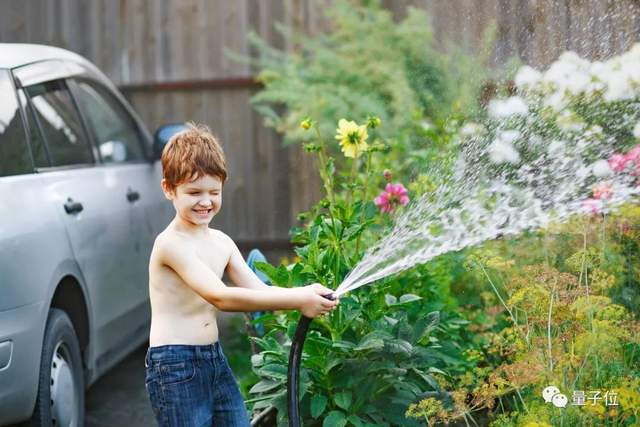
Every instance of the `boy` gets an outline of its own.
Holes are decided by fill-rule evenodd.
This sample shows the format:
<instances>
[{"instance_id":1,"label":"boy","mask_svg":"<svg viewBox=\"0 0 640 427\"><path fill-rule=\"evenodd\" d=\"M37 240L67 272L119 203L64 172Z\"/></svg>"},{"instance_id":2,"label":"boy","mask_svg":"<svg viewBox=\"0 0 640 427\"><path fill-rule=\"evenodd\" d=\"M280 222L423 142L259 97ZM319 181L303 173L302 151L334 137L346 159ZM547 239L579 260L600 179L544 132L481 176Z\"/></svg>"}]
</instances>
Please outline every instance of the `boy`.
<instances>
[{"instance_id":1,"label":"boy","mask_svg":"<svg viewBox=\"0 0 640 427\"><path fill-rule=\"evenodd\" d=\"M189 129L174 136L166 145L161 156L163 175L161 185L167 199L173 202L177 214L168 227L157 236L151 254L149 268L149 288L152 314L149 349L145 358L145 384L157 422L162 426L249 426L247 412L236 382L218 340L216 311L245 311L297 309L310 318L322 315L334 309L338 302L321 297L333 291L318 284L295 288L282 288L263 284L246 264L233 240L222 232L207 226L220 209L223 185L227 177L224 154L217 141L206 128L190 125ZM224 272L237 287L227 287L221 280Z\"/></svg>"}]
</instances>

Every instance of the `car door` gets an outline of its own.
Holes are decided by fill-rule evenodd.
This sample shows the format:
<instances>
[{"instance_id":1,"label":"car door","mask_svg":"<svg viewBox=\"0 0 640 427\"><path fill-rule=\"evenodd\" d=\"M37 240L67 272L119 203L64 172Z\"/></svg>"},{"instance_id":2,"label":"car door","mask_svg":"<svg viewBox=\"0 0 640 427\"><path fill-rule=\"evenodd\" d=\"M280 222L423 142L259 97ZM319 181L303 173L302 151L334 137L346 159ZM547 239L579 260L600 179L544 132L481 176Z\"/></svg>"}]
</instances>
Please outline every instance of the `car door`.
<instances>
[{"instance_id":1,"label":"car door","mask_svg":"<svg viewBox=\"0 0 640 427\"><path fill-rule=\"evenodd\" d=\"M116 94L96 80L85 78L78 78L69 84L95 144L104 169L111 175L117 175L118 179L126 188L126 198L128 202L128 216L127 233L129 241L129 255L131 263L127 276L131 310L131 325L145 329L146 335L150 316L150 306L148 300L148 264L153 241L158 227L154 225L155 217L163 217L157 205L163 199L159 193L159 177L157 167L147 160L148 144L143 133L132 116Z\"/></svg>"},{"instance_id":2,"label":"car door","mask_svg":"<svg viewBox=\"0 0 640 427\"><path fill-rule=\"evenodd\" d=\"M114 171L96 165L97 152L92 145L65 80L61 79L23 86L28 99L28 114L32 115L42 141L46 157L49 165L38 169L47 203L52 204L62 218L77 262L83 275L93 307L93 350L98 370L101 364L108 364L114 349L126 342L133 329L128 316L136 300L132 283L135 261L130 233L132 221L130 203L127 199L127 183Z\"/></svg>"}]
</instances>

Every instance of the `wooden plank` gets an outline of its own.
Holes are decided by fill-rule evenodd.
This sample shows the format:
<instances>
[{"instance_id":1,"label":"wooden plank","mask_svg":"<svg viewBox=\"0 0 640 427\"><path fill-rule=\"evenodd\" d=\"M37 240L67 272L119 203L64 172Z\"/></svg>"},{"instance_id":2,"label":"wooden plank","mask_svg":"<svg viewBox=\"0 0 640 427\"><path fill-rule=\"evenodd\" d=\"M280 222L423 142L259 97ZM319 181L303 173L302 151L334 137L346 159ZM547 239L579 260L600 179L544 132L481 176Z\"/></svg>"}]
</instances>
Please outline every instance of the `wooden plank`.
<instances>
[{"instance_id":1,"label":"wooden plank","mask_svg":"<svg viewBox=\"0 0 640 427\"><path fill-rule=\"evenodd\" d=\"M4 5L0 17L0 39L4 42L25 42L27 30L26 18L27 6L23 1L18 3L13 3L10 5Z\"/></svg>"},{"instance_id":2,"label":"wooden plank","mask_svg":"<svg viewBox=\"0 0 640 427\"><path fill-rule=\"evenodd\" d=\"M204 54L203 73L210 78L219 77L223 75L222 71L221 60L223 53L221 40L223 40L223 28L220 24L221 20L221 9L224 5L224 0L218 0L214 1L207 1L204 6L204 10L203 14L206 18L203 29L203 37L205 41L206 48Z\"/></svg>"}]
</instances>

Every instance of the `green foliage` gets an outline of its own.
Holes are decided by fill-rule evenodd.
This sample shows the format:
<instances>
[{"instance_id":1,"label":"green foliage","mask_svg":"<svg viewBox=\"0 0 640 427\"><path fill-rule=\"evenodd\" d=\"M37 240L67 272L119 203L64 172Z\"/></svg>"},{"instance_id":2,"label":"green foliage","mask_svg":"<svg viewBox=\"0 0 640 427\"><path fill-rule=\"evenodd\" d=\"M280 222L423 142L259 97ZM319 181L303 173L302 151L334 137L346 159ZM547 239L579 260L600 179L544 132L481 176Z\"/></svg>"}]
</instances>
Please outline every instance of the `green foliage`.
<instances>
[{"instance_id":1,"label":"green foliage","mask_svg":"<svg viewBox=\"0 0 640 427\"><path fill-rule=\"evenodd\" d=\"M338 0L323 10L331 26L325 33L312 37L307 36L293 29L277 26L278 31L295 46L286 52L270 46L254 34L249 38L259 53L251 60L260 71L258 78L265 87L253 97L252 101L257 111L264 116L266 125L272 127L282 134L286 143L311 141L316 136L306 132L298 124L309 117L318 123L321 135L332 135L335 118L362 119L371 115L379 117L384 125L378 136L394 148L393 165L397 172L402 168L403 155L422 156L424 151L434 152L441 151L443 147L434 145L445 140L433 136L449 126L452 115L468 114L476 110L479 92L485 73L478 60L464 54L453 46L448 46L450 52L447 56L436 49L428 16L421 10L409 8L406 19L394 23L391 13L373 1L362 7L351 1ZM328 154L336 154L332 147Z\"/></svg>"},{"instance_id":2,"label":"green foliage","mask_svg":"<svg viewBox=\"0 0 640 427\"><path fill-rule=\"evenodd\" d=\"M640 310L640 208L629 205L613 216L578 217L543 230L527 232L515 238L500 238L463 252L451 253L341 297L339 307L328 316L315 319L307 336L301 370L301 413L304 426L407 426L442 423L511 426L592 425L619 426L640 424ZM634 141L629 119L640 117L633 101L596 106L577 96L568 103L569 114L563 114L532 98L526 115L466 127L458 134L464 115L474 111L478 78L469 78L477 63L458 56L461 72L451 73L454 62L434 50L426 15L412 9L404 21L397 23L375 1L363 6L337 0L326 12L333 25L328 32L312 39L287 28L278 28L295 46L289 53L275 49L253 36L259 55L260 79L266 87L252 99L269 126L284 134L288 142L305 142L305 150L316 157L326 197L300 216L301 225L290 232L297 259L285 265L259 264L275 285L290 287L318 282L335 289L361 259L366 249L389 230L397 213L412 206L398 206L389 214L379 212L372 200L388 181L407 181L411 199L432 193L445 179L457 154L475 143L486 148L505 128L521 132L515 145L523 159L531 160L549 148L534 141L560 139L572 144L583 136L590 143L605 143L604 133L615 136L614 149L629 148ZM275 406L278 410L278 425L286 425L286 384L289 350L299 316L297 312L275 312L260 317L268 333L254 341L262 351L251 358L254 379L248 402L254 410ZM344 159L334 138L338 116L364 123L350 138L367 147ZM619 406L571 405L572 391L607 390L619 396ZM541 399L542 390L553 383L570 399L567 408L559 409ZM502 165L495 174L514 166Z\"/></svg>"},{"instance_id":3,"label":"green foliage","mask_svg":"<svg viewBox=\"0 0 640 427\"><path fill-rule=\"evenodd\" d=\"M301 414L305 426L344 425L362 426L419 425L405 416L408 405L430 393L441 396L437 375L459 375L472 366L465 360L464 352L474 346L464 327L469 323L462 317L449 310L457 305L448 288L462 270L460 257L453 254L398 276L381 280L374 286L342 296L338 308L328 316L315 319L306 338L301 376ZM372 202L366 200L380 184L372 175L369 165L378 152L368 151L360 158L348 159L342 170L326 154L323 145L309 151L318 156L327 197L302 216L307 221L303 226L292 230L292 240L296 245L297 260L287 265L258 264L275 285L291 287L317 281L335 289L362 256L368 243L380 237L392 223L392 217L380 213ZM294 312L266 314L260 320L268 329L267 335L254 339L262 351L252 359L254 373L261 379L250 390L253 409L275 406L278 410L280 424L286 421L286 376L289 351L299 314Z\"/></svg>"}]
</instances>

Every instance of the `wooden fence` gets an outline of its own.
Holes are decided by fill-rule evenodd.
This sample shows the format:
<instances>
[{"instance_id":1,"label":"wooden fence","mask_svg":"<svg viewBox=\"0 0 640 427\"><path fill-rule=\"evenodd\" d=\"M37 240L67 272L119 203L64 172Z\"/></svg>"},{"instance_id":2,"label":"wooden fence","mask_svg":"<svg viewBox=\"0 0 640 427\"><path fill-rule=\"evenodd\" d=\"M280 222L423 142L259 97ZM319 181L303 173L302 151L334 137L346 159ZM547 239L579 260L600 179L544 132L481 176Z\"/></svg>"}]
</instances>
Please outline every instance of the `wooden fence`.
<instances>
[{"instance_id":1,"label":"wooden fence","mask_svg":"<svg viewBox=\"0 0 640 427\"><path fill-rule=\"evenodd\" d=\"M252 110L248 99L258 89L252 78L256 71L248 65L235 62L225 55L225 49L245 55L253 55L246 36L251 29L275 46L287 48L289 44L274 31L273 22L280 22L315 33L330 25L321 15L328 1L316 0L56 0L0 0L0 41L42 43L60 46L78 52L96 64L120 87L152 131L162 123L192 120L208 124L220 138L228 157L230 180L225 188L224 207L214 225L227 231L244 246L286 247L288 229L295 221L295 215L321 197L315 169L298 147L283 147L279 136L263 126L261 117ZM625 50L640 37L640 0L384 0L383 4L400 20L410 5L428 10L437 42L445 49L451 41L461 45L471 52L479 52L483 35L492 25L496 32L495 44L491 47L492 64L499 66L515 55L538 67L546 66L564 50L571 49L590 58L602 58Z\"/></svg>"}]
</instances>

